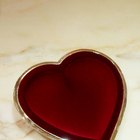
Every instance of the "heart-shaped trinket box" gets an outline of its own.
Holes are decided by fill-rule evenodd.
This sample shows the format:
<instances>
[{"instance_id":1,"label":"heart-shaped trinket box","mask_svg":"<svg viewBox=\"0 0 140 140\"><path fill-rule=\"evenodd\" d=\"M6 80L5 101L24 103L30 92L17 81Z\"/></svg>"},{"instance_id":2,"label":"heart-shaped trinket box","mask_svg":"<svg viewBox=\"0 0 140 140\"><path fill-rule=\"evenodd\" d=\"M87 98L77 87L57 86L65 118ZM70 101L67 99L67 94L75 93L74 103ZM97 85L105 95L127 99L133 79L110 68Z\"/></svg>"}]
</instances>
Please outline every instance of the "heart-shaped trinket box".
<instances>
[{"instance_id":1,"label":"heart-shaped trinket box","mask_svg":"<svg viewBox=\"0 0 140 140\"><path fill-rule=\"evenodd\" d=\"M35 129L48 138L53 139L84 140L110 140L114 139L118 127L121 121L125 106L126 102L126 86L124 78L121 71L114 61L107 56L99 52L91 50L86 49L84 50L80 50L74 51L68 54L59 61L54 63L49 63L47 62L36 65L27 70L18 80L15 87L14 96L14 100L17 108L20 113Z\"/></svg>"}]
</instances>

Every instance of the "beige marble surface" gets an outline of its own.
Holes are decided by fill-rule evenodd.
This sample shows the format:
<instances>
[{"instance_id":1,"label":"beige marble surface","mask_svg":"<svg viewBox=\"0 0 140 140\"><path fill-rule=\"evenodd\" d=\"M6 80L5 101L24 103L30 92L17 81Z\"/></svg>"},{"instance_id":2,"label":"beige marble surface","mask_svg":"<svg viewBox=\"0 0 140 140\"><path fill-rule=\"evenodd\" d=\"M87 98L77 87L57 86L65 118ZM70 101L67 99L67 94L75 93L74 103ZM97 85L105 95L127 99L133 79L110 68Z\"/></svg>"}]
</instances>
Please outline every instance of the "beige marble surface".
<instances>
[{"instance_id":1,"label":"beige marble surface","mask_svg":"<svg viewBox=\"0 0 140 140\"><path fill-rule=\"evenodd\" d=\"M125 113L118 133L115 140L140 140L140 1L138 0L0 0L0 90L0 140L46 140L26 124L24 122L16 110L13 103L13 91L15 83L19 76L29 67L37 63L45 61L56 61L66 53L72 50L83 48L91 48L105 53L117 62L124 74L128 88L127 105Z\"/></svg>"}]
</instances>

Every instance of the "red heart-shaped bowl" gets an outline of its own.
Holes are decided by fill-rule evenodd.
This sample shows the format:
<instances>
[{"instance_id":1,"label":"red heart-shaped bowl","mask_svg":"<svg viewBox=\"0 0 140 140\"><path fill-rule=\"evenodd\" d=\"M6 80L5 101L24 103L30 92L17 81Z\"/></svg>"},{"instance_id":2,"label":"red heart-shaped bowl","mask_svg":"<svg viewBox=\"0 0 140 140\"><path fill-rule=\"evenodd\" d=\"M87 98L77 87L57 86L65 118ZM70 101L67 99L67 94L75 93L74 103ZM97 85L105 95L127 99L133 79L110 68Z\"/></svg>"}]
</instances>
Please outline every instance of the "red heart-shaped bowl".
<instances>
[{"instance_id":1,"label":"red heart-shaped bowl","mask_svg":"<svg viewBox=\"0 0 140 140\"><path fill-rule=\"evenodd\" d=\"M14 99L17 108L21 115L36 129L42 134L48 138L55 139L82 140L110 140L114 139L119 124L122 118L123 113L126 102L126 85L121 71L118 67L114 61L105 55L99 52L91 50L78 50L68 54L58 62L54 63L42 63L34 66L29 69L20 77L15 86Z\"/></svg>"}]
</instances>

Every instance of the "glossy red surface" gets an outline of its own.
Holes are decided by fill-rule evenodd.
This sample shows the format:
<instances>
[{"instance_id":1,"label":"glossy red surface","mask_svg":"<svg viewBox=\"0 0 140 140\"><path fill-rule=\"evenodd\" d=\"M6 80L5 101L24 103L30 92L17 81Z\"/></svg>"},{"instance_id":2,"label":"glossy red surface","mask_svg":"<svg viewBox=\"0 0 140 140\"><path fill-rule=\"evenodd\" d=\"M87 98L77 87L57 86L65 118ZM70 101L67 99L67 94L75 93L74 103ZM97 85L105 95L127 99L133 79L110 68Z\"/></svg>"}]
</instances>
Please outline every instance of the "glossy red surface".
<instances>
[{"instance_id":1,"label":"glossy red surface","mask_svg":"<svg viewBox=\"0 0 140 140\"><path fill-rule=\"evenodd\" d=\"M22 108L27 115L37 124L49 132L54 134L63 138L67 138L70 140L86 140L90 139L95 140L109 140L111 136L117 121L122 106L122 102L124 97L123 89L123 85L121 77L118 71L111 61L99 54L91 52L86 51L82 51L73 54L64 59L62 63L58 65L50 64L37 67L29 72L24 78L21 82L18 91L18 96L19 102Z\"/></svg>"}]
</instances>

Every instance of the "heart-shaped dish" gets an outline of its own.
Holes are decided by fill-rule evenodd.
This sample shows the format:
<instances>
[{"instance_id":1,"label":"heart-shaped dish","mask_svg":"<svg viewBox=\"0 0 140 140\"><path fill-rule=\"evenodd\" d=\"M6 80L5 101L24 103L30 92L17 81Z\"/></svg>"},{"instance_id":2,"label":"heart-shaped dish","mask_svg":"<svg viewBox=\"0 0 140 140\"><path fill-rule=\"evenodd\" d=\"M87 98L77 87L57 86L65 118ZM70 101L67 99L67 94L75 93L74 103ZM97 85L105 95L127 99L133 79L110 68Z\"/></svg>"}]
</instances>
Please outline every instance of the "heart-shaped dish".
<instances>
[{"instance_id":1,"label":"heart-shaped dish","mask_svg":"<svg viewBox=\"0 0 140 140\"><path fill-rule=\"evenodd\" d=\"M15 86L14 97L15 104L18 110L23 117L39 132L48 138L53 139L84 140L112 140L114 139L119 125L121 121L124 110L126 103L126 86L124 78L121 71L114 61L107 56L102 53L92 50L86 49L84 50L77 50L72 52L68 54L59 61L54 63L49 63L47 62L36 65L27 70L18 80Z\"/></svg>"}]
</instances>

